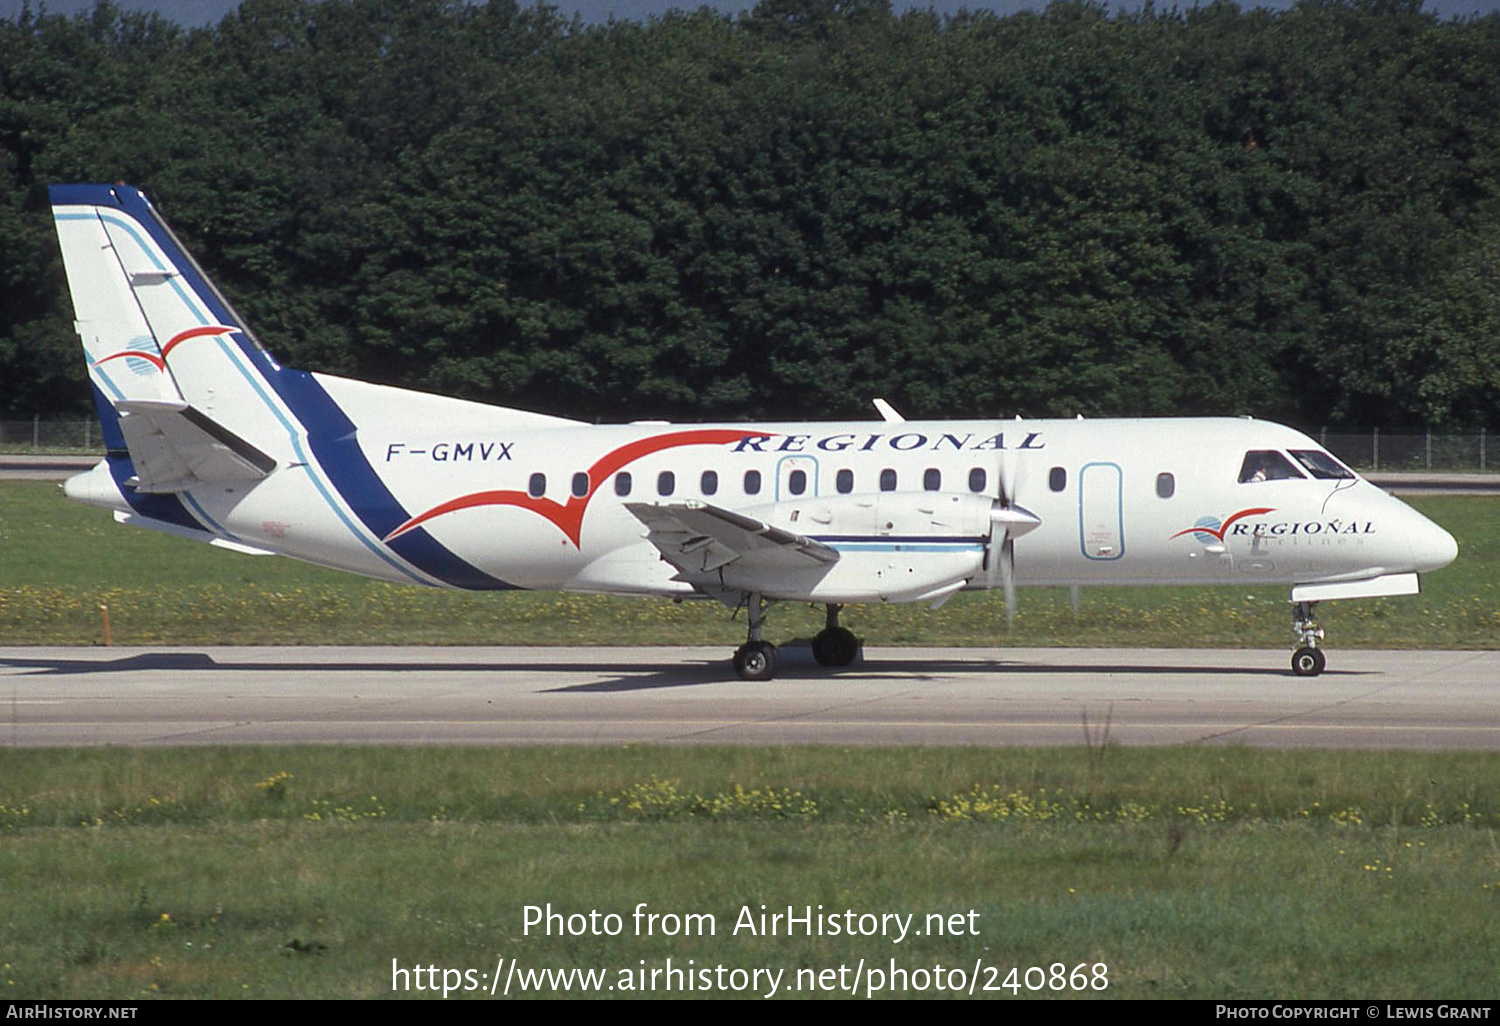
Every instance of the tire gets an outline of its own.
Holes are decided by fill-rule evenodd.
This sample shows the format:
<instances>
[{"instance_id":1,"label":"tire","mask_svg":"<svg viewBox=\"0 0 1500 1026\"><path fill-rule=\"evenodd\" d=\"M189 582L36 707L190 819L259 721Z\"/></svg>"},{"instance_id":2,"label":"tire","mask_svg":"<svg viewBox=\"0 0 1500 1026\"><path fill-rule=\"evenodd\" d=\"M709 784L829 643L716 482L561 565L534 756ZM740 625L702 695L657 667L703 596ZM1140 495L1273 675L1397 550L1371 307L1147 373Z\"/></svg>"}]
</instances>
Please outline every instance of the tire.
<instances>
[{"instance_id":1,"label":"tire","mask_svg":"<svg viewBox=\"0 0 1500 1026\"><path fill-rule=\"evenodd\" d=\"M859 641L851 631L841 626L823 630L814 637L812 645L813 655L819 664L828 667L842 667L850 665L858 654Z\"/></svg>"},{"instance_id":2,"label":"tire","mask_svg":"<svg viewBox=\"0 0 1500 1026\"><path fill-rule=\"evenodd\" d=\"M779 655L775 645L765 642L748 642L735 651L733 662L736 674L743 680L752 681L768 681L774 677L779 667Z\"/></svg>"},{"instance_id":3,"label":"tire","mask_svg":"<svg viewBox=\"0 0 1500 1026\"><path fill-rule=\"evenodd\" d=\"M1321 650L1309 647L1303 647L1296 650L1293 655L1291 661L1292 670L1295 675L1305 677L1312 677L1320 675L1326 667L1326 657Z\"/></svg>"}]
</instances>

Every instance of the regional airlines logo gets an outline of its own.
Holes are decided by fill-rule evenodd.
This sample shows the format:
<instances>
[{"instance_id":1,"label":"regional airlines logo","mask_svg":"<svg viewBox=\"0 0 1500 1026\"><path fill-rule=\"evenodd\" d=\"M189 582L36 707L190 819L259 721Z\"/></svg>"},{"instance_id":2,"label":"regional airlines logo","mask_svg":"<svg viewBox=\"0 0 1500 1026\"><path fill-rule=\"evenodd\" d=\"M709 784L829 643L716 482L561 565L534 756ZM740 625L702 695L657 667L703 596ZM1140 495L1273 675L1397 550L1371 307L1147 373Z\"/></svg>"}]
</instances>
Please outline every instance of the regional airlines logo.
<instances>
[{"instance_id":1,"label":"regional airlines logo","mask_svg":"<svg viewBox=\"0 0 1500 1026\"><path fill-rule=\"evenodd\" d=\"M166 356L178 345L193 338L210 337L240 331L236 326L207 325L189 329L174 335L161 349L160 355L142 348L128 349L94 361L93 366L97 367L113 360L124 359L128 368L136 374L149 374L153 369L157 372L166 372ZM151 338L143 336L132 341L130 345L141 346L154 343Z\"/></svg>"},{"instance_id":2,"label":"regional airlines logo","mask_svg":"<svg viewBox=\"0 0 1500 1026\"><path fill-rule=\"evenodd\" d=\"M410 518L383 538L387 543L435 518L462 510L486 506L512 506L534 512L557 526L576 548L580 547L581 524L588 505L600 486L615 473L636 460L654 453L681 446L738 443L750 438L765 439L770 437L766 432L731 429L700 429L644 438L614 449L595 462L587 471L588 489L583 496L571 496L565 504L517 490L494 490L472 493L449 500Z\"/></svg>"},{"instance_id":3,"label":"regional airlines logo","mask_svg":"<svg viewBox=\"0 0 1500 1026\"><path fill-rule=\"evenodd\" d=\"M1270 523L1261 522L1253 525L1241 522L1249 518L1276 512L1273 508L1256 507L1238 511L1221 522L1213 517L1200 517L1192 527L1174 533L1169 537L1174 539L1190 534L1204 546L1224 542L1230 537L1266 538L1278 540L1285 539L1295 545L1300 538L1320 538L1325 543L1332 541L1343 542L1345 536L1362 536L1376 533L1374 521L1345 520L1338 518L1323 520L1280 520Z\"/></svg>"},{"instance_id":4,"label":"regional airlines logo","mask_svg":"<svg viewBox=\"0 0 1500 1026\"><path fill-rule=\"evenodd\" d=\"M1215 542L1223 543L1226 535L1234 524L1245 518L1275 512L1274 508L1255 507L1238 511L1222 521L1210 516L1200 517L1191 528L1179 531L1169 537L1173 539L1189 534L1202 544L1209 545Z\"/></svg>"}]
</instances>

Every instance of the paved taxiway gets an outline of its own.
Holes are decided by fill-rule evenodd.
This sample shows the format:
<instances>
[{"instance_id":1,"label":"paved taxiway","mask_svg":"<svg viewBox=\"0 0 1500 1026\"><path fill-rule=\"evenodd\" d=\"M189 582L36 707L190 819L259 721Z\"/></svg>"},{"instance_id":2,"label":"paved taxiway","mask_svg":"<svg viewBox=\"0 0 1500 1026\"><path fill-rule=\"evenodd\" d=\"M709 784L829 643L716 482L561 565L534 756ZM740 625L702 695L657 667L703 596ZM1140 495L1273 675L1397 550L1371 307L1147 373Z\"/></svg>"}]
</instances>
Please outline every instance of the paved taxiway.
<instances>
[{"instance_id":1,"label":"paved taxiway","mask_svg":"<svg viewBox=\"0 0 1500 1026\"><path fill-rule=\"evenodd\" d=\"M735 680L724 650L699 648L308 648L0 648L0 745L379 743L415 744L682 743L1009 745L1082 744L1087 729L1117 744L1244 744L1285 747L1443 748L1500 749L1500 659L1488 652L1330 651L1330 671L1315 680L1292 677L1285 652L1109 649L871 649L860 664L834 673L817 668L806 649L784 648L782 676L767 684Z\"/></svg>"}]
</instances>

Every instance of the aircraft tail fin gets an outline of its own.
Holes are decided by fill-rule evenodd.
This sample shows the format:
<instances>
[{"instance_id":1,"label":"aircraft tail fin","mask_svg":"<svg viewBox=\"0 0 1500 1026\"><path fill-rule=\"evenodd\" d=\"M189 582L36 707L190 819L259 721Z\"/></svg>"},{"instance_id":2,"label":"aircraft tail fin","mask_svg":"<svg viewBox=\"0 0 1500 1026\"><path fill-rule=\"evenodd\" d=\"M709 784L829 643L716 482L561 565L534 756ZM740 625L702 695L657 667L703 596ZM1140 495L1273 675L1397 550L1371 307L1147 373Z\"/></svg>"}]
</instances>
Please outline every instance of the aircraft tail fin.
<instances>
[{"instance_id":1,"label":"aircraft tail fin","mask_svg":"<svg viewBox=\"0 0 1500 1026\"><path fill-rule=\"evenodd\" d=\"M140 191L127 185L52 185L49 192L75 312L108 445L113 449L125 449L134 433L121 430L121 415L138 417L137 429L146 427L148 408L165 417L164 407L138 407L131 413L123 404L182 404L204 415L234 438L256 440L257 447L287 432L265 399L269 377L281 370L258 343L245 322L203 272Z\"/></svg>"}]
</instances>

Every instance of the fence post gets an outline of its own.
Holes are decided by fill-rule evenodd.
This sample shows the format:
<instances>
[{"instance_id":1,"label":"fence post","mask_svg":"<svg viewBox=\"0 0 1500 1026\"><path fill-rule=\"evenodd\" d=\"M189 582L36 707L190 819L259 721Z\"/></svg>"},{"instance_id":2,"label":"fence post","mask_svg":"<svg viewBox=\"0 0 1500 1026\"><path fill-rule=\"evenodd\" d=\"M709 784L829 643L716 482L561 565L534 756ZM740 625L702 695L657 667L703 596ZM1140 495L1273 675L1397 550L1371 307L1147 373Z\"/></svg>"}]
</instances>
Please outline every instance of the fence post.
<instances>
[{"instance_id":1,"label":"fence post","mask_svg":"<svg viewBox=\"0 0 1500 1026\"><path fill-rule=\"evenodd\" d=\"M1373 429L1372 446L1372 468L1375 472L1379 470L1379 429L1377 427Z\"/></svg>"},{"instance_id":2,"label":"fence post","mask_svg":"<svg viewBox=\"0 0 1500 1026\"><path fill-rule=\"evenodd\" d=\"M35 414L33 421L32 444L32 450L34 454L39 451L39 427L40 419L39 414Z\"/></svg>"},{"instance_id":3,"label":"fence post","mask_svg":"<svg viewBox=\"0 0 1500 1026\"><path fill-rule=\"evenodd\" d=\"M1479 468L1480 472L1484 472L1486 468L1486 436L1485 427L1481 426L1479 434Z\"/></svg>"},{"instance_id":4,"label":"fence post","mask_svg":"<svg viewBox=\"0 0 1500 1026\"><path fill-rule=\"evenodd\" d=\"M1425 469L1429 471L1432 469L1432 436L1430 427L1426 429L1425 440Z\"/></svg>"}]
</instances>

